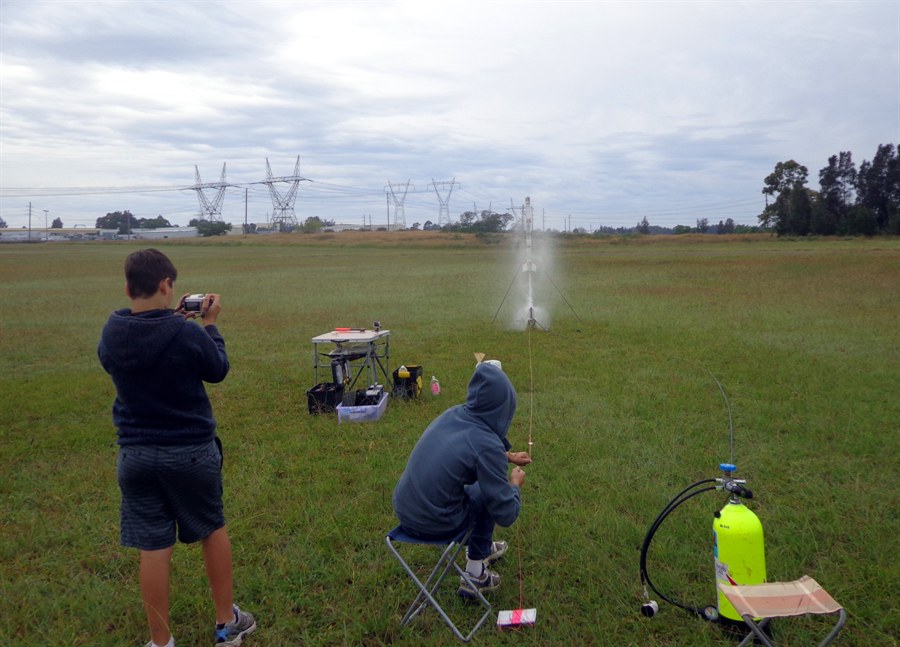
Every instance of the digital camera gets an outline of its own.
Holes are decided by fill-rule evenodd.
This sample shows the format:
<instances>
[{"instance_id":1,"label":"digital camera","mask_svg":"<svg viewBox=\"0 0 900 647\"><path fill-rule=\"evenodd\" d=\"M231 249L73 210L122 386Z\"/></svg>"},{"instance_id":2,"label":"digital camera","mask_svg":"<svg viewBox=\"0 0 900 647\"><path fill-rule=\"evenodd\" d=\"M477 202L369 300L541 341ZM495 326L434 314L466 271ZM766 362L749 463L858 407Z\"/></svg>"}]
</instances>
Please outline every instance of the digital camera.
<instances>
[{"instance_id":1,"label":"digital camera","mask_svg":"<svg viewBox=\"0 0 900 647\"><path fill-rule=\"evenodd\" d=\"M203 303L206 298L207 294L191 294L193 295L186 296L183 301L183 312L202 312Z\"/></svg>"}]
</instances>

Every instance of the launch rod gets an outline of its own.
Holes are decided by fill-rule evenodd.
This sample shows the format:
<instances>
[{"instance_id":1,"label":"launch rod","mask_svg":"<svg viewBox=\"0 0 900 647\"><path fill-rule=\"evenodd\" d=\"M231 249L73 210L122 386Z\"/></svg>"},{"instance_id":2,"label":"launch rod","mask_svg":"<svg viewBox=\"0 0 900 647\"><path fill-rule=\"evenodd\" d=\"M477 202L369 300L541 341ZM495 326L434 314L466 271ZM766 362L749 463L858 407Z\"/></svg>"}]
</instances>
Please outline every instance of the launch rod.
<instances>
[{"instance_id":1,"label":"launch rod","mask_svg":"<svg viewBox=\"0 0 900 647\"><path fill-rule=\"evenodd\" d=\"M532 455L533 443L532 433L533 425L533 417L534 401L535 397L532 352L531 336L532 327L528 327L527 337L528 341L529 374L530 384L530 393L529 412L528 435L528 455L530 459Z\"/></svg>"}]
</instances>

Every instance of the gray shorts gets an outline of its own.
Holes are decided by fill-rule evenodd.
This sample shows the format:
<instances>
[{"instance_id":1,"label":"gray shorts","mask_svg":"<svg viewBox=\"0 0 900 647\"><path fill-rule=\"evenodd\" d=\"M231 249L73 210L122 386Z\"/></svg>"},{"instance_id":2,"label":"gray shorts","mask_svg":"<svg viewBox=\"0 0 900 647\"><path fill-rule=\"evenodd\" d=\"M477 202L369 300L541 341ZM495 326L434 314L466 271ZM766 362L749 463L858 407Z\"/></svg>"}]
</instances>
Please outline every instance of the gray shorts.
<instances>
[{"instance_id":1,"label":"gray shorts","mask_svg":"<svg viewBox=\"0 0 900 647\"><path fill-rule=\"evenodd\" d=\"M180 446L138 445L120 446L117 462L117 477L122 496L121 505L121 545L147 550L157 550L174 546L176 538L183 543L191 543L203 539L225 525L222 497L223 490L221 473L222 455L218 439L206 443Z\"/></svg>"}]
</instances>

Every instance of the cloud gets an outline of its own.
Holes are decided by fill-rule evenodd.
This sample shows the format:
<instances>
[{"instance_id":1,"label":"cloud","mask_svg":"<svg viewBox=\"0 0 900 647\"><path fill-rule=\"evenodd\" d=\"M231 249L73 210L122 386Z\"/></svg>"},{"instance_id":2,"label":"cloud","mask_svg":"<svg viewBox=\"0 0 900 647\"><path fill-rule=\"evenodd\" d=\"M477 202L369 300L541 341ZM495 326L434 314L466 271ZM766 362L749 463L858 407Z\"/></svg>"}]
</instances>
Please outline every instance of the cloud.
<instances>
[{"instance_id":1,"label":"cloud","mask_svg":"<svg viewBox=\"0 0 900 647\"><path fill-rule=\"evenodd\" d=\"M267 191L259 190L268 157L276 175L289 175L299 154L303 175L315 181L302 185L295 210L300 213L357 222L366 214L384 215L387 182L413 182L406 209L408 223L437 218L438 200L431 183L456 179L450 212L520 204L525 196L558 219L572 214L573 226L632 225L646 214L653 224L692 224L697 216L754 224L761 207L761 182L778 161L794 158L815 170L840 150L852 150L855 160L870 159L879 143L900 143L900 7L894 2L304 2L4 2L0 29L0 218L21 227L29 201L61 215L65 224L90 224L106 212L128 208L144 217L173 212L183 225L198 211L193 191L50 196L59 187L190 187L196 164L204 181L216 180L226 162L229 182L249 187L251 218L262 221L272 208ZM228 190L223 218L243 222L243 188Z\"/></svg>"}]
</instances>

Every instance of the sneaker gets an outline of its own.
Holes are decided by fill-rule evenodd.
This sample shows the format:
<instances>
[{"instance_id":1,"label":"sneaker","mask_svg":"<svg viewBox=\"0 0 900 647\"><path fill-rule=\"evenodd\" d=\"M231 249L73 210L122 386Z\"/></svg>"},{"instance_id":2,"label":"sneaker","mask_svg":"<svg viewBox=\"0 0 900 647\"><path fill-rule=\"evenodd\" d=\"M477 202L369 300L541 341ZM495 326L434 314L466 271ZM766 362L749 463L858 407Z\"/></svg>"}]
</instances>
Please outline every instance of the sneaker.
<instances>
[{"instance_id":1,"label":"sneaker","mask_svg":"<svg viewBox=\"0 0 900 647\"><path fill-rule=\"evenodd\" d=\"M477 578L470 576L471 585L460 575L460 586L458 590L458 595L464 598L473 599L477 598L476 589L482 593L495 590L500 586L500 574L485 568L481 576Z\"/></svg>"},{"instance_id":2,"label":"sneaker","mask_svg":"<svg viewBox=\"0 0 900 647\"><path fill-rule=\"evenodd\" d=\"M242 611L237 605L233 605L235 620L221 625L217 624L215 628L215 645L218 647L235 647L241 645L244 638L255 630L257 625L253 616L249 613Z\"/></svg>"},{"instance_id":3,"label":"sneaker","mask_svg":"<svg viewBox=\"0 0 900 647\"><path fill-rule=\"evenodd\" d=\"M508 551L508 543L505 541L493 541L491 548L491 554L483 559L485 566L488 566L502 557ZM468 547L466 554L468 560Z\"/></svg>"}]
</instances>

